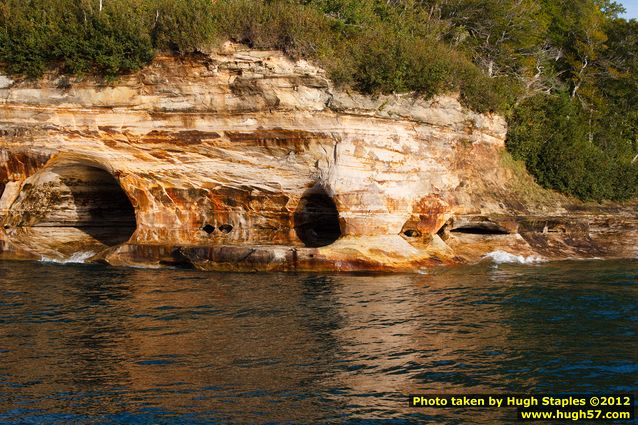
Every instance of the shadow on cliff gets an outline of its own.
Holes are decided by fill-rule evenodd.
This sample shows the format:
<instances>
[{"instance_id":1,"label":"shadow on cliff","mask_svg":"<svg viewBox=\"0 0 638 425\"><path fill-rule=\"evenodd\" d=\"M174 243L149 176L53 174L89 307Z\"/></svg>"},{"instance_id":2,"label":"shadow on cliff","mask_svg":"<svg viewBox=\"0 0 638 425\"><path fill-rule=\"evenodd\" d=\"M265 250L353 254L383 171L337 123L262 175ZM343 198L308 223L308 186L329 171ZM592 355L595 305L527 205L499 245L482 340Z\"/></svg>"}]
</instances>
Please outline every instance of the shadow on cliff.
<instances>
[{"instance_id":1,"label":"shadow on cliff","mask_svg":"<svg viewBox=\"0 0 638 425\"><path fill-rule=\"evenodd\" d=\"M127 196L113 176L109 173L98 168L90 167L90 180L78 182L70 179L65 181L77 213L77 221L69 224L85 233L101 243L108 246L118 245L129 240L136 228L135 210Z\"/></svg>"},{"instance_id":2,"label":"shadow on cliff","mask_svg":"<svg viewBox=\"0 0 638 425\"><path fill-rule=\"evenodd\" d=\"M116 179L107 171L97 167L81 163L68 163L55 165L44 170L24 185L18 198L12 205L5 223L5 228L10 230L13 241L29 252L54 260L64 260L82 255L95 254L128 241L136 230L136 219L134 207Z\"/></svg>"}]
</instances>

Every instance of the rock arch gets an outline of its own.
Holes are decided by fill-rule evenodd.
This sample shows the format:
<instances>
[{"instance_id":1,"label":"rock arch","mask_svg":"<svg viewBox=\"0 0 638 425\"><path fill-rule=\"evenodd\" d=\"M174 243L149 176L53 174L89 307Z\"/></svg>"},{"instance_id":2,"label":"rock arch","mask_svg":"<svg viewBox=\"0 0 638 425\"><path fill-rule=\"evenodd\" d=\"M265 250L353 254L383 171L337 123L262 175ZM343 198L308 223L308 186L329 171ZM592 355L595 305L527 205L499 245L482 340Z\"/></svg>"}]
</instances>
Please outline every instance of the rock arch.
<instances>
[{"instance_id":1,"label":"rock arch","mask_svg":"<svg viewBox=\"0 0 638 425\"><path fill-rule=\"evenodd\" d=\"M112 174L96 164L84 162L65 162L50 165L25 181L18 197L11 207L4 223L5 231L11 234L11 240L17 242L28 251L57 260L64 260L78 255L89 257L114 246L124 243L130 239L136 228L135 210L126 194Z\"/></svg>"}]
</instances>

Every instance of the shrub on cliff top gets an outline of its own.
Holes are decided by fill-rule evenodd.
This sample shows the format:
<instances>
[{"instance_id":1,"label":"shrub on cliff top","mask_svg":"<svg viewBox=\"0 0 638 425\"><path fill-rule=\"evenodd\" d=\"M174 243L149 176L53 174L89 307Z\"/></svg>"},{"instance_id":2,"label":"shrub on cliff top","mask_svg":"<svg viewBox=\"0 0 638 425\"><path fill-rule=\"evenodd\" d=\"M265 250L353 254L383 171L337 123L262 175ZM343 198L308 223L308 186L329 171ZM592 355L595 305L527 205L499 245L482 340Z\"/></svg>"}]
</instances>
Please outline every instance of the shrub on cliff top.
<instances>
[{"instance_id":1,"label":"shrub on cliff top","mask_svg":"<svg viewBox=\"0 0 638 425\"><path fill-rule=\"evenodd\" d=\"M9 72L37 77L52 65L71 73L92 73L112 77L138 69L150 61L157 50L186 54L209 50L227 38L260 49L280 49L292 57L312 59L327 70L335 83L369 94L411 92L427 97L444 92L458 92L464 104L479 112L498 111L510 119L509 148L523 162L542 185L588 199L627 199L638 195L638 23L617 18L622 8L612 0L163 0L0 0L0 60Z\"/></svg>"},{"instance_id":2,"label":"shrub on cliff top","mask_svg":"<svg viewBox=\"0 0 638 425\"><path fill-rule=\"evenodd\" d=\"M100 74L110 76L138 69L148 63L153 57L153 47L148 29L143 0L107 0L101 12L89 1L59 0L4 0L0 5L0 61L5 63L10 72L39 77L50 63L61 64L67 72L74 73L94 72Z\"/></svg>"},{"instance_id":3,"label":"shrub on cliff top","mask_svg":"<svg viewBox=\"0 0 638 425\"><path fill-rule=\"evenodd\" d=\"M211 13L212 2L208 0L191 0L187 1L161 0L150 1L145 0L146 9L144 12L149 15L147 19L155 48L162 50L167 50L179 53L188 53L213 47L219 40L220 34L217 24Z\"/></svg>"},{"instance_id":4,"label":"shrub on cliff top","mask_svg":"<svg viewBox=\"0 0 638 425\"><path fill-rule=\"evenodd\" d=\"M468 56L441 41L441 26L434 25L423 8L374 0L321 0L317 1L273 0L101 0L1 0L0 5L0 62L4 62L10 72L34 77L42 74L49 64L60 65L69 73L95 73L109 77L139 69L152 59L154 50L167 50L184 54L210 49L228 38L256 48L280 49L292 57L314 59L327 69L336 83L348 85L364 93L386 93L414 91L427 96L447 91L481 87L489 92L490 82ZM482 96L475 106L481 110L495 110L501 102L493 96ZM470 104L480 97L469 94L463 98Z\"/></svg>"}]
</instances>

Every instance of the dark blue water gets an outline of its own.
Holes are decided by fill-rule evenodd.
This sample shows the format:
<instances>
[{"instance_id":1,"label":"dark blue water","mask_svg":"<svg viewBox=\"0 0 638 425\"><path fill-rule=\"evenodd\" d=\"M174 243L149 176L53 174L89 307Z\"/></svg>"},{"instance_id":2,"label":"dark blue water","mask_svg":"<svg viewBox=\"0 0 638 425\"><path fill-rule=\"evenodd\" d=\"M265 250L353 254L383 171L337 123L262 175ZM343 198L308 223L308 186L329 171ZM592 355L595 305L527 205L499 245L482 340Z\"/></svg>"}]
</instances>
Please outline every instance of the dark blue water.
<instances>
[{"instance_id":1,"label":"dark blue water","mask_svg":"<svg viewBox=\"0 0 638 425\"><path fill-rule=\"evenodd\" d=\"M473 410L418 410L407 407L408 393L532 393L637 391L638 387L638 262L574 262L524 266L483 264L478 266L434 270L428 275L349 275L219 274L174 270L147 270L0 262L0 423L41 424L171 424L175 423L276 424L346 423L350 424L473 423L513 423L514 412Z\"/></svg>"}]
</instances>

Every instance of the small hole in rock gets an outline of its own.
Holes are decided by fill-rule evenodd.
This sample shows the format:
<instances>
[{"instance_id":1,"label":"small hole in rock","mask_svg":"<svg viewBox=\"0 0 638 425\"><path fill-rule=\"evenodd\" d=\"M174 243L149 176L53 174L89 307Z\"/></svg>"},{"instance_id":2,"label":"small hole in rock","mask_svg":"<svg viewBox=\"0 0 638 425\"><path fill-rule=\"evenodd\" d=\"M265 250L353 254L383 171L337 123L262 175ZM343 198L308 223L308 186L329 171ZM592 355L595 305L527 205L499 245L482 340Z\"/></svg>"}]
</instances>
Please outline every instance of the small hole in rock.
<instances>
[{"instance_id":1,"label":"small hole in rock","mask_svg":"<svg viewBox=\"0 0 638 425\"><path fill-rule=\"evenodd\" d=\"M223 224L225 225L221 225L219 228L220 231L227 234L231 232L233 230L233 226L228 224Z\"/></svg>"},{"instance_id":2,"label":"small hole in rock","mask_svg":"<svg viewBox=\"0 0 638 425\"><path fill-rule=\"evenodd\" d=\"M409 229L403 232L403 234L407 237L412 238L416 238L421 236L421 232L420 232L417 230L411 229Z\"/></svg>"},{"instance_id":3,"label":"small hole in rock","mask_svg":"<svg viewBox=\"0 0 638 425\"><path fill-rule=\"evenodd\" d=\"M215 227L209 224L207 224L201 229L204 231L208 234L210 235L211 234L215 231Z\"/></svg>"}]
</instances>

